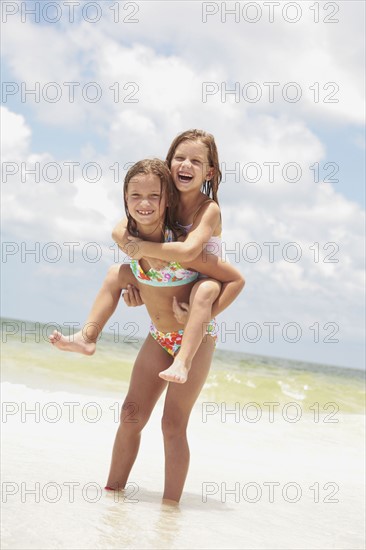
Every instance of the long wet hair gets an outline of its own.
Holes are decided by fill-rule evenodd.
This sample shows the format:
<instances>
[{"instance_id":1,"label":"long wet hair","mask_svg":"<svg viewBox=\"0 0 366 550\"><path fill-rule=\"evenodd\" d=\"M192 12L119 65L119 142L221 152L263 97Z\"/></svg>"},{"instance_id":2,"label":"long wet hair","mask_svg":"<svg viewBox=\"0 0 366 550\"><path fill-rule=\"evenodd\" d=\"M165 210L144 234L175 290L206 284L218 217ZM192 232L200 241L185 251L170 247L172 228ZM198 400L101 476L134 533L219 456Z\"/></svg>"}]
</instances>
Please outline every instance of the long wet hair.
<instances>
[{"instance_id":1,"label":"long wet hair","mask_svg":"<svg viewBox=\"0 0 366 550\"><path fill-rule=\"evenodd\" d=\"M177 216L176 215L179 198L179 194L172 179L167 163L159 159L155 158L153 159L145 159L137 162L129 169L125 177L123 191L125 209L127 220L127 231L133 235L138 236L136 221L132 217L129 212L126 198L129 183L132 178L139 174L146 175L152 174L158 176L161 184L160 195L160 202L163 196L167 205L163 222L163 232L166 227L172 230L175 240L181 232L178 227L175 221Z\"/></svg>"},{"instance_id":2,"label":"long wet hair","mask_svg":"<svg viewBox=\"0 0 366 550\"><path fill-rule=\"evenodd\" d=\"M166 161L170 169L171 167L171 163L177 148L183 141L200 141L205 145L208 151L208 161L210 167L214 168L214 174L211 180L207 180L203 183L202 192L213 199L219 205L218 196L218 188L222 178L220 168L217 148L214 137L213 135L202 130L195 129L191 129L180 134L174 139L167 154Z\"/></svg>"}]
</instances>

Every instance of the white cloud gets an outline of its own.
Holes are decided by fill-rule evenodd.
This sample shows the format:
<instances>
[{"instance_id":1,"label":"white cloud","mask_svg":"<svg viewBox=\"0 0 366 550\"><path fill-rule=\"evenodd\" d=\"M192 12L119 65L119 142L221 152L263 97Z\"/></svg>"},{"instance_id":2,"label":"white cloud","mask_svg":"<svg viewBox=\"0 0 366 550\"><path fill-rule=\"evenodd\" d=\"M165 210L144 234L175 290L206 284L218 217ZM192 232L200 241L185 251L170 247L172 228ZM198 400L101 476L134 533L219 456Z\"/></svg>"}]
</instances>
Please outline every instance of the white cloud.
<instances>
[{"instance_id":1,"label":"white cloud","mask_svg":"<svg viewBox=\"0 0 366 550\"><path fill-rule=\"evenodd\" d=\"M30 140L31 132L30 128L25 124L25 119L22 115L11 112L7 107L1 106L0 109L0 117L2 121L3 130L2 131L2 137L1 154L3 162L20 160L24 158L24 154L28 149Z\"/></svg>"},{"instance_id":2,"label":"white cloud","mask_svg":"<svg viewBox=\"0 0 366 550\"><path fill-rule=\"evenodd\" d=\"M77 239L84 243L93 239L110 240L111 226L110 218L103 213L112 211L116 217L119 209L111 203L102 182L91 183L76 178L74 182L70 182L69 173L64 164L64 159L55 159L47 152L37 153L31 152L31 130L23 116L14 113L5 107L1 107L3 137L2 141L3 161L2 207L2 222L9 235L22 240L59 241ZM52 182L54 168L46 169L48 164L56 164L61 174L60 181ZM37 165L39 177L25 171L35 170Z\"/></svg>"},{"instance_id":3,"label":"white cloud","mask_svg":"<svg viewBox=\"0 0 366 550\"><path fill-rule=\"evenodd\" d=\"M362 2L343 3L339 24L313 23L314 14L307 7L300 21L295 24L288 23L280 16L271 24L265 16L256 24L235 21L231 16L223 24L219 15L209 18L206 24L202 22L201 4L178 2L161 4L158 10L156 2L145 2L139 5L138 24L111 25L111 12L104 10L104 15L100 22L40 27L31 23L23 24L14 17L9 19L4 29L8 46L7 62L16 78L32 87L32 83L39 82L42 88L49 82L58 82L62 90L62 100L54 104L42 100L33 106L39 117L48 123L69 126L89 119L99 128L108 128L117 113L127 107L126 103L113 104L113 94L109 87L118 81L121 86L121 98L125 100L132 89L122 90L126 82L135 82L139 87L140 106L134 112L148 108L150 117L158 124L161 117L171 118L175 124L183 123L190 110L194 109L194 120L200 120L201 113L215 118L218 111L237 117L267 113L273 116L286 112L291 119L296 114L313 121L326 120L335 123L363 123L363 59L359 52L362 44ZM202 104L201 88L204 81L232 86L237 81L240 85L240 103L222 103L220 92ZM83 88L90 80L100 84L103 95L98 104L80 100ZM242 98L243 84L254 81L261 87L262 99L255 103L250 103ZM296 104L285 101L282 96L283 85L294 81L301 87L302 97ZM74 93L79 100L71 104L68 100L68 89L63 82L80 82ZM275 102L268 101L268 88L264 82L280 82L275 88ZM328 103L333 90L333 86L323 87L334 81L340 90L334 96L338 103ZM317 91L309 88L315 83L319 83L319 98L316 102ZM321 13L321 21L330 13ZM354 39L350 47L350 35ZM347 39L347 48L342 46Z\"/></svg>"}]
</instances>

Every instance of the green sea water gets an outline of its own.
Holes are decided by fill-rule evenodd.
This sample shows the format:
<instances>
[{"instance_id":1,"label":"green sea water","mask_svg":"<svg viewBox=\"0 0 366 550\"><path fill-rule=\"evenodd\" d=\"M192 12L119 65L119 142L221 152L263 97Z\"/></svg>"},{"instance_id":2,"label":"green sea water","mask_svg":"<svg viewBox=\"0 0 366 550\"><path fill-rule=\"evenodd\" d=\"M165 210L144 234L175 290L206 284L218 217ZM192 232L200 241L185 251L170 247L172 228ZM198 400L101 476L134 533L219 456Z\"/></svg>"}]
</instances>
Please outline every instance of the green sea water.
<instances>
[{"instance_id":1,"label":"green sea water","mask_svg":"<svg viewBox=\"0 0 366 550\"><path fill-rule=\"evenodd\" d=\"M216 350L210 374L191 415L188 434L191 453L190 468L179 509L161 506L161 498L164 480L164 455L161 428L164 394L157 404L142 436L140 451L128 481L135 491L133 500L104 492L114 439L118 427L120 406L127 391L133 363L142 342L129 343L122 337L116 342L113 335L104 334L94 355L90 357L58 351L43 336L43 325L27 321L2 319L2 393L3 407L2 430L2 548L7 549L71 549L170 548L288 550L363 549L365 545L364 444L364 373L356 370ZM268 414L270 402L276 413L273 423ZM75 405L75 418L70 419L69 404ZM70 484L76 487L72 499L69 490ZM96 419L92 416L97 407L101 415ZM260 421L251 421L262 410ZM268 484L275 486L271 499ZM300 420L291 418L300 412Z\"/></svg>"},{"instance_id":2,"label":"green sea water","mask_svg":"<svg viewBox=\"0 0 366 550\"><path fill-rule=\"evenodd\" d=\"M265 402L278 403L280 407L290 403L297 403L307 412L329 414L339 411L345 413L363 413L365 409L365 373L359 370L241 353L230 351L216 350L210 372L200 397L201 400L219 403L239 403L242 407L255 402L262 407ZM59 351L49 344L47 337L47 327L40 323L10 319L2 319L2 380L21 382L25 380L40 387L48 386L54 384L59 387L76 388L84 387L91 388L95 393L109 391L117 395L126 392L134 360L143 341L130 343L127 338L120 337L116 339L115 335L104 333L98 343L97 352L91 357Z\"/></svg>"}]
</instances>

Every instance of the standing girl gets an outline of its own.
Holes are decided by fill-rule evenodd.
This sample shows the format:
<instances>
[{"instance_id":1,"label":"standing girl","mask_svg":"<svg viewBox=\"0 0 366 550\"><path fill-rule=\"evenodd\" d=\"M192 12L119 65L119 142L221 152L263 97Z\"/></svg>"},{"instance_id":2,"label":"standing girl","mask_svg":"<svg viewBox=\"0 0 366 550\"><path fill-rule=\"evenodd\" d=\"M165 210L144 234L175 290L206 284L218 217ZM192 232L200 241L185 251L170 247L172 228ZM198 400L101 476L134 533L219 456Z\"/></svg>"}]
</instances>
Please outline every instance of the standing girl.
<instances>
[{"instance_id":1,"label":"standing girl","mask_svg":"<svg viewBox=\"0 0 366 550\"><path fill-rule=\"evenodd\" d=\"M204 271L208 276L216 272L222 281L238 281L224 292L230 302L239 293L243 285L242 276L231 266L223 262L216 256L210 255L205 263L199 258L189 263L191 269L186 269L174 261L161 271L150 269L146 260L132 260L131 266L124 265L119 269L120 289L132 283L137 285L152 320L151 330L138 355L133 368L128 392L123 404L120 423L114 443L111 466L106 489L117 490L125 486L138 452L142 429L146 424L159 397L167 386L162 422L165 456L165 484L163 498L165 502L178 502L181 496L189 465L189 450L186 433L190 413L205 381L210 367L215 342L209 329L209 336L201 343L192 363L189 379L185 385L169 384L157 375L162 368L168 368L171 358L164 342L170 338L179 346L177 336L181 336L179 326L170 307L174 295L178 300L187 301L198 274L197 270ZM124 186L124 198L127 217L127 230L153 242L171 241L176 233L176 225L172 220L176 204L176 191L166 164L158 160L146 160L135 164L127 173Z\"/></svg>"}]
</instances>

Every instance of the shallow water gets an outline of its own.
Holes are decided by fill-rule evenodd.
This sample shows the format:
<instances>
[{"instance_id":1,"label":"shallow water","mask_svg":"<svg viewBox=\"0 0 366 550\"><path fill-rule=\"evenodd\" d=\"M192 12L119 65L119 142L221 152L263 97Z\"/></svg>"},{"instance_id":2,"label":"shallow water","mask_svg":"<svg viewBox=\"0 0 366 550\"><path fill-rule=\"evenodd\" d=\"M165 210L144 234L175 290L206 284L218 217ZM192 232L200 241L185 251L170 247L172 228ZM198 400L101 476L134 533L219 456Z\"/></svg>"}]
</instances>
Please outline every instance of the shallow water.
<instances>
[{"instance_id":1,"label":"shallow water","mask_svg":"<svg viewBox=\"0 0 366 550\"><path fill-rule=\"evenodd\" d=\"M159 402L144 432L140 451L125 493L113 494L104 491L114 437L118 425L119 409L126 391L132 363L139 345L117 345L106 338L95 357L89 358L59 353L44 342L20 343L15 336L3 345L2 422L2 504L3 512L2 547L11 549L50 548L60 549L127 548L343 549L364 548L364 405L363 376L361 372L225 352L218 353L206 385L192 414L189 430L191 453L190 471L179 508L161 505L163 479L163 450L160 422L164 396Z\"/></svg>"}]
</instances>

